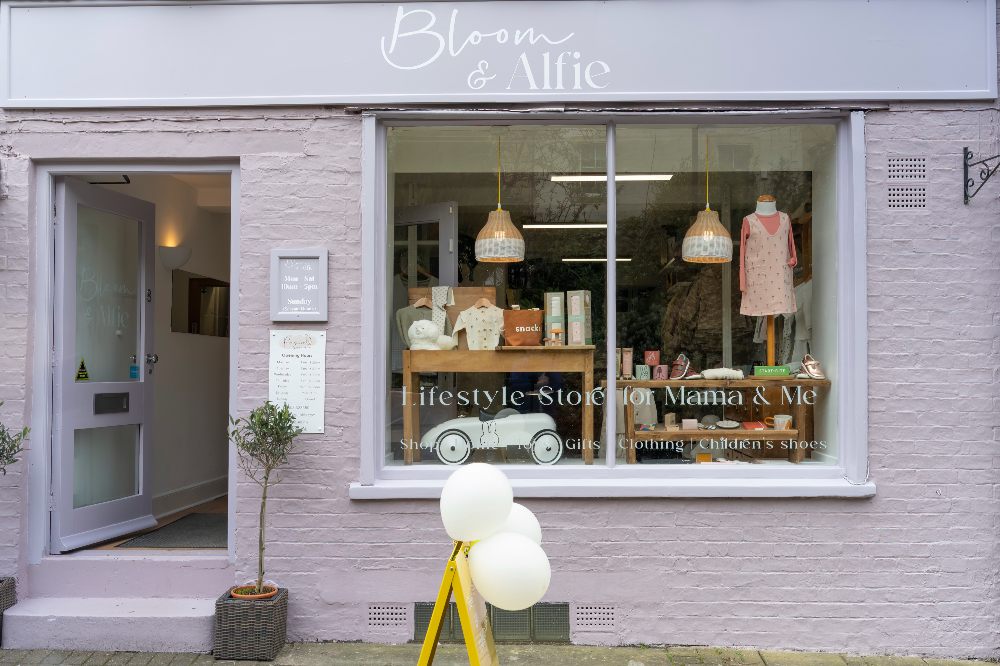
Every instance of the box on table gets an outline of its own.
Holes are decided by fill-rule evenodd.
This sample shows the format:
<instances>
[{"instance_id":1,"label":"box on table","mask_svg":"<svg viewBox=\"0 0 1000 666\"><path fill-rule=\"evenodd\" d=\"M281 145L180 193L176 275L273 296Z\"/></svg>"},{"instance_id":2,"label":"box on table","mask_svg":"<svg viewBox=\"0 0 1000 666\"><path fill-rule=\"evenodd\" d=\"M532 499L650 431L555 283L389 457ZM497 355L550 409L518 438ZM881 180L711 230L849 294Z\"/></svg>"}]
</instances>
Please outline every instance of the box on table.
<instances>
[{"instance_id":1,"label":"box on table","mask_svg":"<svg viewBox=\"0 0 1000 666\"><path fill-rule=\"evenodd\" d=\"M559 338L564 344L566 341L565 292L546 292L544 295L544 319L545 339Z\"/></svg>"},{"instance_id":2,"label":"box on table","mask_svg":"<svg viewBox=\"0 0 1000 666\"><path fill-rule=\"evenodd\" d=\"M587 290L575 290L566 292L568 325L567 329L567 345L593 345L592 326L591 292Z\"/></svg>"}]
</instances>

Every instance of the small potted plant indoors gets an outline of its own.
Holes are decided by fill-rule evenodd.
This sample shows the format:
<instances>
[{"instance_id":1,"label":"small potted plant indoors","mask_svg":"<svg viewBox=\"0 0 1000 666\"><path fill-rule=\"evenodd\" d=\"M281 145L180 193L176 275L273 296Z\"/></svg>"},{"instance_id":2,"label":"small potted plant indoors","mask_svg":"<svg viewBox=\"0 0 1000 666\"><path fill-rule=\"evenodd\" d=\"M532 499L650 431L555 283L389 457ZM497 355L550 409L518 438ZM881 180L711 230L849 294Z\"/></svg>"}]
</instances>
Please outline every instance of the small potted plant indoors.
<instances>
[{"instance_id":1,"label":"small potted plant indoors","mask_svg":"<svg viewBox=\"0 0 1000 666\"><path fill-rule=\"evenodd\" d=\"M6 476L7 468L18 461L18 457L24 449L23 445L29 434L29 428L25 427L19 431L13 432L4 424L0 421L0 476ZM16 604L16 581L14 577L0 577L0 634L2 634L2 617L4 612ZM0 402L0 408L4 403Z\"/></svg>"},{"instance_id":2,"label":"small potted plant indoors","mask_svg":"<svg viewBox=\"0 0 1000 666\"><path fill-rule=\"evenodd\" d=\"M215 659L268 661L274 659L286 642L288 590L265 582L264 561L267 499L270 487L279 481L276 470L285 463L294 440L302 432L286 404L280 408L268 401L251 411L247 418L231 418L230 438L238 448L240 469L261 487L258 532L258 564L255 582L233 587L216 601L214 648Z\"/></svg>"}]
</instances>

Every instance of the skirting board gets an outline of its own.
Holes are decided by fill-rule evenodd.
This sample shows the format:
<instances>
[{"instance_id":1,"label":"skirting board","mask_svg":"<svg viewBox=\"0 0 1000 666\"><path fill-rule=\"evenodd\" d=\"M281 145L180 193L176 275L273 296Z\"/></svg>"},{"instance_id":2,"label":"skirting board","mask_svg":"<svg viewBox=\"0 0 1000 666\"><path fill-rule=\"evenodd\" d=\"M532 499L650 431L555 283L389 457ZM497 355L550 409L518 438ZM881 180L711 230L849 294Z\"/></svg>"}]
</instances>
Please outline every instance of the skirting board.
<instances>
[{"instance_id":1,"label":"skirting board","mask_svg":"<svg viewBox=\"0 0 1000 666\"><path fill-rule=\"evenodd\" d=\"M222 476L182 487L153 497L153 515L157 518L190 508L225 495L228 489L228 476Z\"/></svg>"}]
</instances>

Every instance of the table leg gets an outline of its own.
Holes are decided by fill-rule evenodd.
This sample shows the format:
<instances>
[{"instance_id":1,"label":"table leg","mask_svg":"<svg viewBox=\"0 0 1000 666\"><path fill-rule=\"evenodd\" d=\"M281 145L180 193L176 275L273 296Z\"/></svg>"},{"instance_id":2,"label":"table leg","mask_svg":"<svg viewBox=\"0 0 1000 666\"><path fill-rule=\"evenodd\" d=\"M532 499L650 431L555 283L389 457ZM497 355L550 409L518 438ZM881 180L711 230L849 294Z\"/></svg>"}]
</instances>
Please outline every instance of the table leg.
<instances>
[{"instance_id":1,"label":"table leg","mask_svg":"<svg viewBox=\"0 0 1000 666\"><path fill-rule=\"evenodd\" d=\"M419 389L420 385L419 374L412 371L409 350L404 350L403 355L403 385L404 389L403 420L403 452L404 464L409 465L416 461L419 462L421 458L419 447L420 428L419 423Z\"/></svg>"},{"instance_id":2,"label":"table leg","mask_svg":"<svg viewBox=\"0 0 1000 666\"><path fill-rule=\"evenodd\" d=\"M806 450L803 445L807 436L806 427L806 406L803 401L797 400L792 409L794 427L797 429L799 440L795 442L796 448L789 451L788 461L795 463L801 463L804 459Z\"/></svg>"},{"instance_id":3,"label":"table leg","mask_svg":"<svg viewBox=\"0 0 1000 666\"><path fill-rule=\"evenodd\" d=\"M583 353L583 387L581 437L583 441L582 454L585 464L593 464L594 458L593 405L591 401L594 387L593 366L593 354L589 351Z\"/></svg>"},{"instance_id":4,"label":"table leg","mask_svg":"<svg viewBox=\"0 0 1000 666\"><path fill-rule=\"evenodd\" d=\"M412 464L413 460L413 450L411 446L414 430L413 417L411 409L411 403L414 397L413 375L410 369L410 355L409 351L403 351L403 403L402 407L403 415L403 458L406 465Z\"/></svg>"},{"instance_id":5,"label":"table leg","mask_svg":"<svg viewBox=\"0 0 1000 666\"><path fill-rule=\"evenodd\" d=\"M420 383L420 374L415 372L411 374L410 384L414 387L414 392L411 398L411 421L412 425L411 440L412 461L421 462L421 450L419 446L421 437L420 422L420 405L419 401Z\"/></svg>"}]
</instances>

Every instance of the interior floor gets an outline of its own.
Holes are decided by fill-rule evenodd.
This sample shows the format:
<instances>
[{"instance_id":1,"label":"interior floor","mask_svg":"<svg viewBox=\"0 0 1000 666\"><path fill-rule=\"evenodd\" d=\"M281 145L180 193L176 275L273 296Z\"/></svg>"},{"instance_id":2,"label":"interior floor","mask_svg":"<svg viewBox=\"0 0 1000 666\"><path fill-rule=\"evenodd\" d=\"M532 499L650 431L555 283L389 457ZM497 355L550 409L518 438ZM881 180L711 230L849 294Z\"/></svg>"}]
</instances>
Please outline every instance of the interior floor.
<instances>
[{"instance_id":1,"label":"interior floor","mask_svg":"<svg viewBox=\"0 0 1000 666\"><path fill-rule=\"evenodd\" d=\"M196 514L227 515L228 511L228 496L224 495L217 498L159 518L155 527L126 535L118 538L89 548L91 550L108 550L136 548L148 550L149 546L130 546L125 544L139 536L154 533L188 516ZM218 536L224 544L227 538L225 521L220 521L219 527L212 527L221 531ZM170 550L190 550L190 547L180 546L175 548L167 547L157 547L157 549Z\"/></svg>"}]
</instances>

